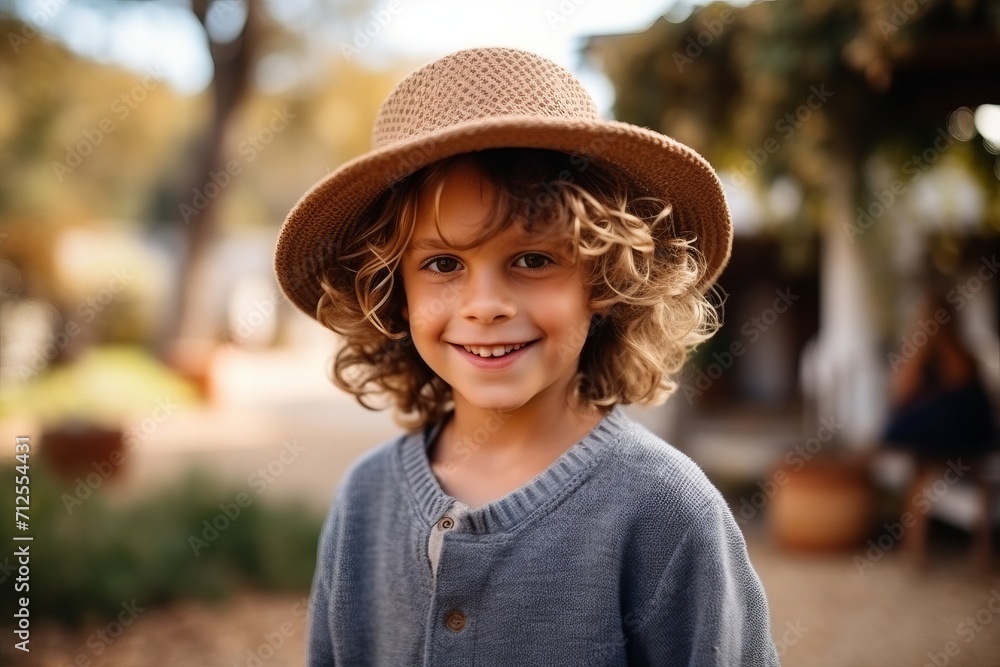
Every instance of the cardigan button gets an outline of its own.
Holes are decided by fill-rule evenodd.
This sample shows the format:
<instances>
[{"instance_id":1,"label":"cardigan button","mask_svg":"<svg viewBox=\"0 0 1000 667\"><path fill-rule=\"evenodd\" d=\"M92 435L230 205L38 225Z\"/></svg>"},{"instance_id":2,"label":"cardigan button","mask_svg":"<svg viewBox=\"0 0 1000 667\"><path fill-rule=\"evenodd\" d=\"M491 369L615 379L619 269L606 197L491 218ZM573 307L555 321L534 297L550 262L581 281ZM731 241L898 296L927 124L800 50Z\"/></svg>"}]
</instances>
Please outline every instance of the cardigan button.
<instances>
[{"instance_id":1,"label":"cardigan button","mask_svg":"<svg viewBox=\"0 0 1000 667\"><path fill-rule=\"evenodd\" d=\"M466 618L464 613L457 610L453 610L446 615L445 624L450 630L457 633L462 631L466 624Z\"/></svg>"},{"instance_id":2,"label":"cardigan button","mask_svg":"<svg viewBox=\"0 0 1000 667\"><path fill-rule=\"evenodd\" d=\"M446 516L439 520L437 524L438 529L444 531L450 530L454 527L455 523L451 517Z\"/></svg>"}]
</instances>

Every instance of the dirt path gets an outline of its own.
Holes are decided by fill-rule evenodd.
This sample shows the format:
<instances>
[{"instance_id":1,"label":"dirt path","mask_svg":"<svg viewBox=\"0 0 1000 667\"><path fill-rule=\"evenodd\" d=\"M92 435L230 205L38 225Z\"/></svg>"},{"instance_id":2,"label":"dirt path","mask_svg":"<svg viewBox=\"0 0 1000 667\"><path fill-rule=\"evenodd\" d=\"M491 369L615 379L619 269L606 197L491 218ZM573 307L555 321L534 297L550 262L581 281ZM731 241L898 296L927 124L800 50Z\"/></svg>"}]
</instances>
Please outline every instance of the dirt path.
<instances>
[{"instance_id":1,"label":"dirt path","mask_svg":"<svg viewBox=\"0 0 1000 667\"><path fill-rule=\"evenodd\" d=\"M107 626L90 626L77 631L70 631L50 623L40 624L33 633L31 655L13 655L13 667L262 667L301 667L305 661L305 613L307 598L301 595L280 595L245 592L221 602L183 601L167 606L138 611L134 621L121 629L115 622ZM3 651L5 658L20 651L11 651L6 644Z\"/></svg>"}]
</instances>

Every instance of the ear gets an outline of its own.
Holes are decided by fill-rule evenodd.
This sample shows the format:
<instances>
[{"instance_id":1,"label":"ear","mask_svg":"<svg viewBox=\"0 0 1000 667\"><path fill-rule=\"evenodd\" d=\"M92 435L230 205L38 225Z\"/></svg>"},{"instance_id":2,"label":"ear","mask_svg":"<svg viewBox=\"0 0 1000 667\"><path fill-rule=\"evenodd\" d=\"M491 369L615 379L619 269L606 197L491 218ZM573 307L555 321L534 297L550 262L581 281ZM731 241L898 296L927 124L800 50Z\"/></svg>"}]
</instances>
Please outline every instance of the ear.
<instances>
[{"instance_id":1,"label":"ear","mask_svg":"<svg viewBox=\"0 0 1000 667\"><path fill-rule=\"evenodd\" d=\"M402 317L404 321L409 322L408 306L404 305L401 311Z\"/></svg>"}]
</instances>

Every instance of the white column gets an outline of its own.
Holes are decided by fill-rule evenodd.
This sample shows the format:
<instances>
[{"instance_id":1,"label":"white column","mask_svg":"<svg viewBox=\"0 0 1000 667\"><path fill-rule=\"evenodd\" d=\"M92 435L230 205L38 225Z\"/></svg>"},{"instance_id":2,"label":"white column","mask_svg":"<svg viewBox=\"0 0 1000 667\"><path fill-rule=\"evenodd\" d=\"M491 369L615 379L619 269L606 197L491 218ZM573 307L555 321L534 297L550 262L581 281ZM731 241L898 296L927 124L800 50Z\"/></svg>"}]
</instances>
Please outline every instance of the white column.
<instances>
[{"instance_id":1,"label":"white column","mask_svg":"<svg viewBox=\"0 0 1000 667\"><path fill-rule=\"evenodd\" d=\"M839 196L831 197L831 210L823 235L820 272L820 330L815 362L817 418L831 418L842 425L837 437L850 446L863 447L875 445L884 422L888 402L885 387L885 359L880 354L873 310L875 305L871 296L875 291L866 268L860 245L862 239L852 239L846 231L846 226L854 223L855 209L851 179L844 178L835 187Z\"/></svg>"}]
</instances>

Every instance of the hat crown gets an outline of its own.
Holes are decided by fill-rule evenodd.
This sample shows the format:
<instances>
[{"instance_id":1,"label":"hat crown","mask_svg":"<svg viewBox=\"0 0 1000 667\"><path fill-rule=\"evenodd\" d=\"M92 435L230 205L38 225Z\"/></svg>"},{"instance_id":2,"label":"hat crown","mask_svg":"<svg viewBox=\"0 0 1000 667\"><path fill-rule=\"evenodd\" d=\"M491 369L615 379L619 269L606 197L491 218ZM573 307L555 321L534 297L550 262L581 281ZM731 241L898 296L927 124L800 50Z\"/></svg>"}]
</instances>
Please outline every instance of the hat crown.
<instances>
[{"instance_id":1,"label":"hat crown","mask_svg":"<svg viewBox=\"0 0 1000 667\"><path fill-rule=\"evenodd\" d=\"M528 52L503 47L459 51L419 69L396 86L379 109L372 135L372 149L378 149L459 125L504 117L524 117L593 120L599 117L594 101L575 77L566 69L544 58Z\"/></svg>"}]
</instances>

